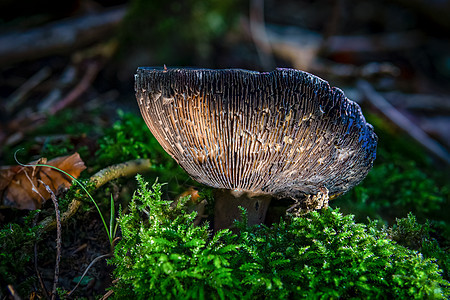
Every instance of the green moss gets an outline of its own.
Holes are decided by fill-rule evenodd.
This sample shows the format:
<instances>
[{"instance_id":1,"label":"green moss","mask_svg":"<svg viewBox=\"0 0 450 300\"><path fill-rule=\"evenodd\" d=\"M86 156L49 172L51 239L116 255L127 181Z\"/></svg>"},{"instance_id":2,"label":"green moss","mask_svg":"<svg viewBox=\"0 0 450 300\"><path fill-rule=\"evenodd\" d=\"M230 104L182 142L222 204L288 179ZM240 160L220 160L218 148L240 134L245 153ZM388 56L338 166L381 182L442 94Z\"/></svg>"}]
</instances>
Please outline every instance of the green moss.
<instances>
[{"instance_id":1,"label":"green moss","mask_svg":"<svg viewBox=\"0 0 450 300\"><path fill-rule=\"evenodd\" d=\"M422 218L435 218L445 220L450 210L448 177L443 170L438 170L426 155L423 150L407 137L395 132L381 119L371 115L367 119L375 125L375 130L379 138L377 158L372 169L362 183L343 196L329 203L335 207L341 207L344 211L356 214L359 221L364 220L368 217L381 220L392 224L397 216L405 216L409 211Z\"/></svg>"},{"instance_id":2,"label":"green moss","mask_svg":"<svg viewBox=\"0 0 450 300\"><path fill-rule=\"evenodd\" d=\"M33 247L38 238L39 226L32 226L33 220L39 211L33 211L28 214L21 223L10 223L3 226L0 230L0 285L2 289L0 295L7 294L5 289L8 284L12 284L20 294L27 294L32 285L35 278L29 274L34 274L33 263Z\"/></svg>"},{"instance_id":3,"label":"green moss","mask_svg":"<svg viewBox=\"0 0 450 300\"><path fill-rule=\"evenodd\" d=\"M437 239L441 235L436 233L436 230L428 220L425 224L419 224L413 214L410 212L406 218L397 219L396 223L390 228L385 228L385 230L391 239L408 248L419 251L427 258L432 258L437 259L438 264L443 270L444 279L450 280L450 252L442 247ZM449 241L441 241L442 244Z\"/></svg>"},{"instance_id":4,"label":"green moss","mask_svg":"<svg viewBox=\"0 0 450 300\"><path fill-rule=\"evenodd\" d=\"M99 149L96 153L96 164L100 166L110 165L123 162L129 160L141 158L150 158L152 163L151 175L169 183L169 185L166 191L171 191L173 197L182 192L183 188L182 184L186 184L196 185L178 164L163 149L158 142L153 136L141 116L130 113L124 113L119 111L119 120L115 122L112 128L106 129L104 136L98 142Z\"/></svg>"},{"instance_id":5,"label":"green moss","mask_svg":"<svg viewBox=\"0 0 450 300\"><path fill-rule=\"evenodd\" d=\"M345 216L337 210L330 209L320 212L313 212L302 218L292 218L269 227L264 226L248 227L243 223L237 224L241 231L237 235L225 230L211 236L207 225L196 227L192 225L195 214L183 213L182 206L171 210L170 202L161 200L161 185L156 183L150 189L142 178L138 177L140 187L132 200L129 213L121 213L119 221L123 236L116 248L114 257L110 262L117 266L115 276L120 280L114 289L117 299L126 296L136 298L228 298L267 298L271 299L290 298L394 298L398 299L425 298L439 299L450 295L449 283L445 281L434 259L424 258L419 252L408 249L391 240L385 231L377 229L376 223L372 222L367 225L356 223L351 215Z\"/></svg>"},{"instance_id":6,"label":"green moss","mask_svg":"<svg viewBox=\"0 0 450 300\"><path fill-rule=\"evenodd\" d=\"M105 166L123 162L129 160L143 158L150 158L150 156L155 159L166 159L170 158L161 147L148 129L141 117L130 113L126 113L118 110L119 120L114 123L112 127L106 129L103 136L99 139L98 144L99 148L96 153L97 161L99 165Z\"/></svg>"}]
</instances>

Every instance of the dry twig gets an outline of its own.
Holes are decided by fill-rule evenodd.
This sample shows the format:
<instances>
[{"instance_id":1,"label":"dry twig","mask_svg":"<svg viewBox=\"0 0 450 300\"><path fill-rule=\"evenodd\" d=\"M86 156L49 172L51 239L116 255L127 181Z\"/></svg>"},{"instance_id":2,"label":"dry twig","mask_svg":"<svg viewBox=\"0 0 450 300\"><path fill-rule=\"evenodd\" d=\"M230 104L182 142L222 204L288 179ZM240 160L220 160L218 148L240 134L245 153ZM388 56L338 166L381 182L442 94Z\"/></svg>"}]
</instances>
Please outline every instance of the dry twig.
<instances>
[{"instance_id":1,"label":"dry twig","mask_svg":"<svg viewBox=\"0 0 450 300\"><path fill-rule=\"evenodd\" d=\"M102 297L102 298L99 299L101 300L105 300L109 298L114 292L113 290L110 290L106 292ZM113 282L114 284L114 281Z\"/></svg>"},{"instance_id":2,"label":"dry twig","mask_svg":"<svg viewBox=\"0 0 450 300\"><path fill-rule=\"evenodd\" d=\"M138 159L107 167L101 170L92 176L91 176L89 181L94 183L96 189L110 181L120 177L129 176L138 173L148 171L151 165L151 164L149 159ZM64 222L75 214L82 203L80 200L74 199L69 205L68 211L64 212L61 218L61 221ZM55 227L56 223L52 217L48 217L39 223L43 227L43 231L49 230Z\"/></svg>"}]
</instances>

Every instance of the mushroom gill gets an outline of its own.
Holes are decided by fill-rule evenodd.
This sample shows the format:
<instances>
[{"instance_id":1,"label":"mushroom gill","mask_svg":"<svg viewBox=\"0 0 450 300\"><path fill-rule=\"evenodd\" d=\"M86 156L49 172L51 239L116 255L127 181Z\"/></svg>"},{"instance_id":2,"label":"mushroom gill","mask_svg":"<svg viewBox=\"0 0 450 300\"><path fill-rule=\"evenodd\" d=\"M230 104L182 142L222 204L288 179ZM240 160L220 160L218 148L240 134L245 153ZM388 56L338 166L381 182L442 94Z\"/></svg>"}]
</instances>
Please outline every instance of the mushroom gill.
<instances>
[{"instance_id":1,"label":"mushroom gill","mask_svg":"<svg viewBox=\"0 0 450 300\"><path fill-rule=\"evenodd\" d=\"M271 198L286 198L311 200L313 196L321 198L342 194L363 180L371 168L376 155L377 138L371 125L366 122L359 106L345 97L340 89L330 87L327 82L306 72L290 69L279 69L266 73L235 69L214 70L206 69L178 69L138 68L135 78L136 97L143 117L150 130L162 146L194 180L219 190L224 202L233 202L232 198L241 199L243 204L249 199L269 199L250 204L250 208L257 206L258 213L266 208ZM256 223L264 219L265 211L257 219Z\"/></svg>"}]
</instances>

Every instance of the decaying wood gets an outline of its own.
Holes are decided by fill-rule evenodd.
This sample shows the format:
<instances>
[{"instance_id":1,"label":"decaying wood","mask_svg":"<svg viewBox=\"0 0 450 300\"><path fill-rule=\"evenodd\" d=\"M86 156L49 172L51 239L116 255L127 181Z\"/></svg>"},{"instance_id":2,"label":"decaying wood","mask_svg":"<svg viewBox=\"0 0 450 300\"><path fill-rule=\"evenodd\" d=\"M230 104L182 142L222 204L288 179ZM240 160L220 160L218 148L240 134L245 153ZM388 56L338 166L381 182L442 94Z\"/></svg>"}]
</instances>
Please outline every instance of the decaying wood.
<instances>
[{"instance_id":1,"label":"decaying wood","mask_svg":"<svg viewBox=\"0 0 450 300\"><path fill-rule=\"evenodd\" d=\"M436 139L448 148L449 150L450 146L450 117L447 115L443 115L439 116L427 117L421 116L419 119L420 127L431 136Z\"/></svg>"},{"instance_id":2,"label":"decaying wood","mask_svg":"<svg viewBox=\"0 0 450 300\"><path fill-rule=\"evenodd\" d=\"M114 292L114 290L110 290L106 292L100 299L101 300L105 300L109 298Z\"/></svg>"},{"instance_id":3,"label":"decaying wood","mask_svg":"<svg viewBox=\"0 0 450 300\"><path fill-rule=\"evenodd\" d=\"M0 144L12 145L19 142L23 139L25 133L34 129L45 121L48 115L52 115L69 106L91 87L92 83L106 62L115 52L117 48L117 42L113 40L100 43L72 54L72 60L74 64L67 67L55 89L50 92L38 106L36 110L28 106L16 114L15 118L10 121L0 133ZM63 88L73 82L77 68L79 73L83 74L81 79L62 99ZM0 147L0 155L2 150Z\"/></svg>"},{"instance_id":4,"label":"decaying wood","mask_svg":"<svg viewBox=\"0 0 450 300\"><path fill-rule=\"evenodd\" d=\"M450 165L450 155L445 148L429 136L418 126L411 121L404 115L400 112L382 96L378 93L375 90L367 81L359 80L357 84L358 89L360 90L364 98L368 100L374 106L386 117L393 123L409 135L431 153L444 162Z\"/></svg>"},{"instance_id":5,"label":"decaying wood","mask_svg":"<svg viewBox=\"0 0 450 300\"><path fill-rule=\"evenodd\" d=\"M103 39L116 29L126 13L126 7L119 7L102 12L76 17L48 24L41 27L22 32L11 33L0 36L0 65L9 65L13 63L27 60L31 60L50 55L71 52L75 49Z\"/></svg>"},{"instance_id":6,"label":"decaying wood","mask_svg":"<svg viewBox=\"0 0 450 300\"><path fill-rule=\"evenodd\" d=\"M318 61L310 66L310 72L314 74L324 74L338 78L341 80L346 79L352 79L361 78L368 79L380 77L397 77L400 73L400 69L394 65L388 62L373 62L360 66L353 65L351 64L347 64Z\"/></svg>"},{"instance_id":7,"label":"decaying wood","mask_svg":"<svg viewBox=\"0 0 450 300\"><path fill-rule=\"evenodd\" d=\"M151 164L149 159L138 159L110 166L101 170L92 176L90 177L90 181L95 183L95 187L98 188L110 181L115 179L121 177L129 176L141 172L146 171L150 168Z\"/></svg>"},{"instance_id":8,"label":"decaying wood","mask_svg":"<svg viewBox=\"0 0 450 300\"><path fill-rule=\"evenodd\" d=\"M89 181L94 183L96 189L100 187L106 183L117 178L127 176L146 171L150 168L151 164L149 159L138 159L107 167L101 170L92 176L91 176ZM75 199L71 201L71 202L67 211L63 213L61 218L61 222L65 222L67 220L75 214L82 203L81 201ZM56 224L54 217L48 217L38 224L43 227L43 231L47 231L54 228Z\"/></svg>"}]
</instances>

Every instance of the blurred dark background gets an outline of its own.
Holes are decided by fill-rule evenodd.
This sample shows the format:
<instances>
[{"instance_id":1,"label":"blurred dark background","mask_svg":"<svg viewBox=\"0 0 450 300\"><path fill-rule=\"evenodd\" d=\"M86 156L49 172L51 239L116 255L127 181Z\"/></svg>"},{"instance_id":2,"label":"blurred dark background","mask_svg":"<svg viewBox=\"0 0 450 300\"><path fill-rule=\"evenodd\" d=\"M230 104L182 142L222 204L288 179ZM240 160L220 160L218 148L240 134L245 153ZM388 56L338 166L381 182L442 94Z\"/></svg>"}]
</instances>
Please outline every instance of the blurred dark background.
<instances>
[{"instance_id":1,"label":"blurred dark background","mask_svg":"<svg viewBox=\"0 0 450 300\"><path fill-rule=\"evenodd\" d=\"M4 144L17 128L7 122L30 113L46 112L59 101L55 97L49 101L48 97L59 81L60 99L81 79L86 70L91 70L87 88L67 106L80 105L86 97L86 92L103 93L112 90L120 101L111 106L133 106L133 74L138 66L185 66L215 68L242 68L265 71L280 67L292 67L311 72L348 91L348 95L358 101L364 99L354 87L357 79L369 80L376 89L386 94L385 98L406 114L413 122L448 148L450 138L446 129L450 124L447 117L449 112L450 47L450 1L438 0L347 1L343 0L297 1L254 0L248 1L227 0L143 1L98 1L88 0L66 1L7 1L0 1L0 73L1 129L0 142ZM23 84L37 74L38 78L24 89Z\"/></svg>"}]
</instances>

